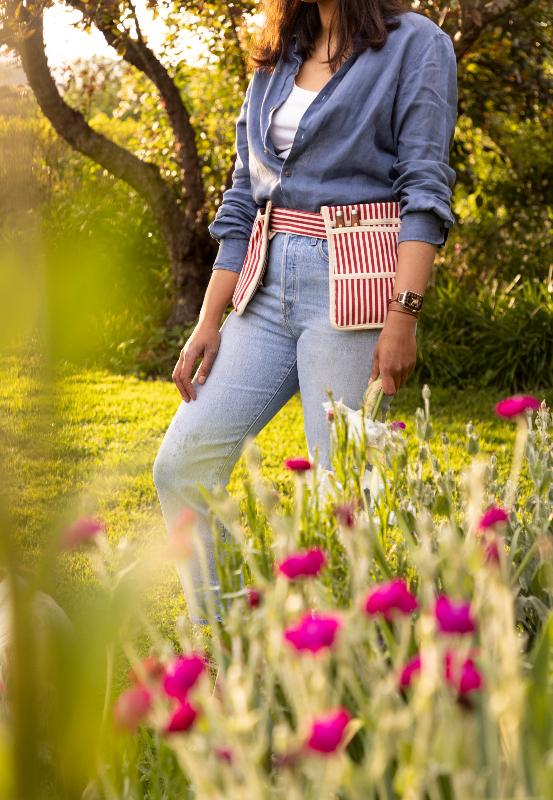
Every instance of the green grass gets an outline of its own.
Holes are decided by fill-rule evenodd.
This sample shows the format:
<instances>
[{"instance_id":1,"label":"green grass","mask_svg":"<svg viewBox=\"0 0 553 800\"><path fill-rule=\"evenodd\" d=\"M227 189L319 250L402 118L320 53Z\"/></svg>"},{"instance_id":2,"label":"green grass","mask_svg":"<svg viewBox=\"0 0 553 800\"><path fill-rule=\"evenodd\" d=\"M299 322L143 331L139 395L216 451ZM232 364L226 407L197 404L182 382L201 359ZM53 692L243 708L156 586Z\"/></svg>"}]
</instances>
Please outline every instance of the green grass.
<instances>
[{"instance_id":1,"label":"green grass","mask_svg":"<svg viewBox=\"0 0 553 800\"><path fill-rule=\"evenodd\" d=\"M146 381L102 371L63 371L53 389L47 390L40 376L24 362L8 361L0 369L0 439L2 443L3 485L11 495L11 520L21 546L21 570L29 569L51 531L82 514L99 516L105 521L113 541L126 537L147 543L153 536L161 541L166 537L152 477L152 464L165 430L181 400L177 390L171 381L156 380ZM472 420L483 452L497 454L500 470L508 469L515 426L496 417L493 404L503 396L485 389L463 393L433 386L430 405L434 433L432 444L441 453L440 431L448 432L453 469L459 470L470 458L465 448L467 421ZM285 493L292 491L292 477L282 466L283 459L292 455L307 455L300 396L296 394L258 436L264 475ZM176 616L185 610L176 570L168 563L152 585L148 601L151 617L166 635L171 636ZM95 581L87 559L83 554L68 554L60 560L56 577L56 598L68 609L89 591ZM389 418L405 420L411 438L410 447L416 448L414 412L422 402L420 387L411 384L398 392ZM230 493L240 498L245 465L240 457L229 484ZM548 391L545 398L550 405L553 393Z\"/></svg>"}]
</instances>

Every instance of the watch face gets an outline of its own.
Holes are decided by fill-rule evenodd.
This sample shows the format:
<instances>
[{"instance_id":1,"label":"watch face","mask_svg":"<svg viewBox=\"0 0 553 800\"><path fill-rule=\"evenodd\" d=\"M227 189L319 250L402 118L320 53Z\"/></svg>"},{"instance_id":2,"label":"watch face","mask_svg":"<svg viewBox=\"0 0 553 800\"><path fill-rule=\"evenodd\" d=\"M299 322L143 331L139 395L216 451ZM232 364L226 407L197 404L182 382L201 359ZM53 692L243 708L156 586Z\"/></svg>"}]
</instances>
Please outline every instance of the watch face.
<instances>
[{"instance_id":1,"label":"watch face","mask_svg":"<svg viewBox=\"0 0 553 800\"><path fill-rule=\"evenodd\" d=\"M405 295L405 302L406 306L413 310L419 310L422 306L423 298L419 295L413 292L407 291Z\"/></svg>"}]
</instances>

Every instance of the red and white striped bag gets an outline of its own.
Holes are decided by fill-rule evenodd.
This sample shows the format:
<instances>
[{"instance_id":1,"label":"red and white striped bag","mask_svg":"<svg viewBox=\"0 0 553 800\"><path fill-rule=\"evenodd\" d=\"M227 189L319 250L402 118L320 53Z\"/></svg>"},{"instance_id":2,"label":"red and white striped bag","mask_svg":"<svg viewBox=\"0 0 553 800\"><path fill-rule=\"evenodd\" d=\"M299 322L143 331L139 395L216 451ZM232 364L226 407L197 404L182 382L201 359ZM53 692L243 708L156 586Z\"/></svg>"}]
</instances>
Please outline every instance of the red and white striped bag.
<instances>
[{"instance_id":1,"label":"red and white striped bag","mask_svg":"<svg viewBox=\"0 0 553 800\"><path fill-rule=\"evenodd\" d=\"M329 317L332 326L337 329L383 328L387 313L387 301L393 294L396 273L400 222L398 201L383 202L357 203L343 205L321 206L320 211L323 218L327 235L329 259ZM336 213L339 209L342 213L345 226L336 226ZM352 224L352 212L357 210L357 224Z\"/></svg>"},{"instance_id":2,"label":"red and white striped bag","mask_svg":"<svg viewBox=\"0 0 553 800\"><path fill-rule=\"evenodd\" d=\"M254 221L246 255L232 297L232 303L237 315L242 315L248 303L260 284L267 264L269 245L269 226L272 201L267 200L265 207L259 208Z\"/></svg>"},{"instance_id":3,"label":"red and white striped bag","mask_svg":"<svg viewBox=\"0 0 553 800\"><path fill-rule=\"evenodd\" d=\"M387 313L387 301L393 294L397 263L398 235L400 226L399 203L394 201L320 206L320 217L314 212L292 211L288 220L281 215L276 229L319 236L323 227L328 241L329 265L329 317L331 325L337 329L383 328ZM272 237L271 222L272 201L268 200L266 206L258 209L243 265L231 300L237 314L241 315L262 281L268 260L269 242ZM336 226L338 210L343 214L344 226ZM352 214L357 211L356 225Z\"/></svg>"}]
</instances>

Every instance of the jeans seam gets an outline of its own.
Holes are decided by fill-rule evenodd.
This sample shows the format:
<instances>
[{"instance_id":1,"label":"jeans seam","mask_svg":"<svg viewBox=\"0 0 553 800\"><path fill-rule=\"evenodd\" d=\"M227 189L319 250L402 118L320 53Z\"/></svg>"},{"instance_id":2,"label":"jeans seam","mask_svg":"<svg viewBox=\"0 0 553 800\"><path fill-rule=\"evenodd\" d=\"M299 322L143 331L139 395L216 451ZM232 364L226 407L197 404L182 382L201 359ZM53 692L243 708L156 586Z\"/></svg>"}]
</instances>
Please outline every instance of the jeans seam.
<instances>
[{"instance_id":1,"label":"jeans seam","mask_svg":"<svg viewBox=\"0 0 553 800\"><path fill-rule=\"evenodd\" d=\"M215 474L214 482L217 483L223 470L227 465L234 455L237 449L240 449L244 441L252 429L268 407L293 370L297 363L297 358L295 358L289 369L271 396L257 415L247 428L245 432L226 457L222 461Z\"/></svg>"}]
</instances>

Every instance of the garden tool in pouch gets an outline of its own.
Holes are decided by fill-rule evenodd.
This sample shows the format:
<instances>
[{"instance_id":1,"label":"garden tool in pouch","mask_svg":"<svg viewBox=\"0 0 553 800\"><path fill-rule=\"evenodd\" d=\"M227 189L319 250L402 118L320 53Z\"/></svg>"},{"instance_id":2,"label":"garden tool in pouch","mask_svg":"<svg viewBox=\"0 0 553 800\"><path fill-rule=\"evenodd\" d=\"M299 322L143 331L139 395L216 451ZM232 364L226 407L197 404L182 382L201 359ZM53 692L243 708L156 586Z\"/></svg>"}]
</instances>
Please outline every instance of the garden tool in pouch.
<instances>
[{"instance_id":1,"label":"garden tool in pouch","mask_svg":"<svg viewBox=\"0 0 553 800\"><path fill-rule=\"evenodd\" d=\"M387 313L388 299L392 297L396 275L398 240L400 225L399 202L377 202L373 203L359 203L339 206L323 205L320 210L325 224L329 257L329 309L331 326L340 329L362 329L383 327Z\"/></svg>"}]
</instances>

